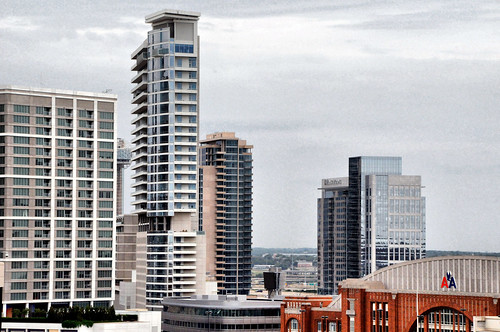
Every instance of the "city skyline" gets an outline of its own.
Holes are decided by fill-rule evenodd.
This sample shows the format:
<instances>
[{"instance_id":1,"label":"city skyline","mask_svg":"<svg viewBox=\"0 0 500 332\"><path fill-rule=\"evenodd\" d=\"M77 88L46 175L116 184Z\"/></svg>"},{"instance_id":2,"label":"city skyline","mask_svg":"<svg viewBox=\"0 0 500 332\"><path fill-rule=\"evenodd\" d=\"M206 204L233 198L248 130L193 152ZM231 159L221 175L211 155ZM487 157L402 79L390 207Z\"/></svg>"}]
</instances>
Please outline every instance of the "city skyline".
<instances>
[{"instance_id":1,"label":"city skyline","mask_svg":"<svg viewBox=\"0 0 500 332\"><path fill-rule=\"evenodd\" d=\"M200 137L214 131L232 131L254 144L254 246L313 247L316 242L316 202L321 179L347 173L345 158L362 155L399 155L405 159L406 175L419 174L425 179L427 203L427 249L500 251L500 244L491 230L496 229L494 206L500 197L499 188L500 135L495 125L500 119L496 110L500 97L494 88L500 85L500 39L492 32L498 30L499 7L493 2L403 2L396 4L352 2L335 6L324 0L304 3L296 1L278 1L266 7L257 2L242 1L236 4L226 1L199 3L194 1L150 2L140 5L131 1L98 3L92 2L19 2L0 1L0 41L6 51L0 55L1 84L100 92L111 88L118 96L119 136L131 141L130 53L141 43L148 28L144 21L146 15L165 8L202 12L198 32L202 41L200 61Z\"/></svg>"}]
</instances>

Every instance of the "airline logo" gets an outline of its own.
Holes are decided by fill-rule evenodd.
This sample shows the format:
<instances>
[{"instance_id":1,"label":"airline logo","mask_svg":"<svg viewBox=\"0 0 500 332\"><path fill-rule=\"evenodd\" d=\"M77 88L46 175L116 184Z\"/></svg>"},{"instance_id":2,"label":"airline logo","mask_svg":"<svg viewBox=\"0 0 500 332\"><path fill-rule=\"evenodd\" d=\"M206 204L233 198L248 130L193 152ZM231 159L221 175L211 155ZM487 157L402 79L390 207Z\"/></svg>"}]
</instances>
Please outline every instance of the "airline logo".
<instances>
[{"instance_id":1,"label":"airline logo","mask_svg":"<svg viewBox=\"0 0 500 332\"><path fill-rule=\"evenodd\" d=\"M450 289L452 287L456 289L456 283L454 278L451 273L452 272L447 272L446 276L443 277L441 285L441 289L446 288Z\"/></svg>"}]
</instances>

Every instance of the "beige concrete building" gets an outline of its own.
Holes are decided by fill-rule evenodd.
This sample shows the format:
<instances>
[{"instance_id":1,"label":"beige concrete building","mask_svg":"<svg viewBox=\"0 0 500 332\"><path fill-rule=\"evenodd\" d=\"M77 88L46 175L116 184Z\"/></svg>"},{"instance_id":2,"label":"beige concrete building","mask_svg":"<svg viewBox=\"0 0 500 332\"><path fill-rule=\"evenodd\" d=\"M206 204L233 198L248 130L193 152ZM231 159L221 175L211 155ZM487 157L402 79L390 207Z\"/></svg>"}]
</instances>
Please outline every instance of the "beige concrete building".
<instances>
[{"instance_id":1,"label":"beige concrete building","mask_svg":"<svg viewBox=\"0 0 500 332\"><path fill-rule=\"evenodd\" d=\"M5 285L3 297L3 313L9 316L14 308L46 309L51 306L111 306L113 301L116 200L116 122L116 95L49 89L34 89L8 86L0 88L0 233L1 260L5 265Z\"/></svg>"},{"instance_id":2,"label":"beige concrete building","mask_svg":"<svg viewBox=\"0 0 500 332\"><path fill-rule=\"evenodd\" d=\"M136 299L136 280L137 244L138 222L138 216L133 214L118 216L116 227L116 248L115 283L116 287L115 292L115 301L114 306L116 310L137 308Z\"/></svg>"},{"instance_id":3,"label":"beige concrete building","mask_svg":"<svg viewBox=\"0 0 500 332\"><path fill-rule=\"evenodd\" d=\"M500 317L496 316L474 316L473 325L473 331L476 332L491 332L500 331Z\"/></svg>"},{"instance_id":4,"label":"beige concrete building","mask_svg":"<svg viewBox=\"0 0 500 332\"><path fill-rule=\"evenodd\" d=\"M247 295L251 288L251 260L252 226L252 146L245 141L236 137L234 133L226 132L207 135L206 139L200 142L200 227L205 231L207 240L207 273L216 279L219 294Z\"/></svg>"}]
</instances>

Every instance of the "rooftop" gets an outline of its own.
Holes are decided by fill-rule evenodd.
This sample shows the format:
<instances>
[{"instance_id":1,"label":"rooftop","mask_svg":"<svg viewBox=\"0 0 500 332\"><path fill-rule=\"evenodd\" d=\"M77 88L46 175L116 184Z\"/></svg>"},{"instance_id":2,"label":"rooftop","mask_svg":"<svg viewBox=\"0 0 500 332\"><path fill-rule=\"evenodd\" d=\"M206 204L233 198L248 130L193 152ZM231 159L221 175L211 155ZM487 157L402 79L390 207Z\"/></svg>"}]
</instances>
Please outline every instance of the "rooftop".
<instances>
[{"instance_id":1,"label":"rooftop","mask_svg":"<svg viewBox=\"0 0 500 332\"><path fill-rule=\"evenodd\" d=\"M11 85L0 85L0 92L7 93L20 93L24 94L27 93L31 94L54 95L67 95L73 97L88 97L95 98L112 99L116 100L118 96L114 94L106 93L90 92L71 90L58 89L50 88L41 88L27 87Z\"/></svg>"},{"instance_id":2,"label":"rooftop","mask_svg":"<svg viewBox=\"0 0 500 332\"><path fill-rule=\"evenodd\" d=\"M194 20L198 20L201 14L199 12L195 12L178 10L165 9L160 11L156 12L145 17L145 23L154 23L166 19L177 19Z\"/></svg>"},{"instance_id":3,"label":"rooftop","mask_svg":"<svg viewBox=\"0 0 500 332\"><path fill-rule=\"evenodd\" d=\"M281 300L280 298L274 300L265 298L248 300L245 295L194 295L189 298L185 297L169 298L165 298L163 302L164 305L171 305L202 308L221 309L237 309L280 308Z\"/></svg>"}]
</instances>

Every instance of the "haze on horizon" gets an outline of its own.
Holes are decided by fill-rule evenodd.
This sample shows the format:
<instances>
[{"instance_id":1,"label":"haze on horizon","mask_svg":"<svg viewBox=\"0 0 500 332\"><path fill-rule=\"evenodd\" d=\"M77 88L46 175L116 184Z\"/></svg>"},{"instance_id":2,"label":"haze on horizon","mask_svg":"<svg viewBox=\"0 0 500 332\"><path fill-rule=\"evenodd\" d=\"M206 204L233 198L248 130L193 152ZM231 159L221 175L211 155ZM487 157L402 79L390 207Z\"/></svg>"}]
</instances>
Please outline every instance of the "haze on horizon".
<instances>
[{"instance_id":1,"label":"haze on horizon","mask_svg":"<svg viewBox=\"0 0 500 332\"><path fill-rule=\"evenodd\" d=\"M421 175L427 202L427 249L500 252L499 221L496 212L500 199L500 33L500 5L495 1L362 1L351 0L336 4L329 1L194 1L54 1L18 1L0 0L0 84L101 92L110 89L119 96L119 136L131 141L131 54L143 41L149 28L144 22L145 16L165 8L200 12L199 33L201 43L200 138L215 131L233 131L254 146L254 247L316 247L316 203L322 178L347 176L348 157L362 155L403 156L403 175Z\"/></svg>"}]
</instances>

